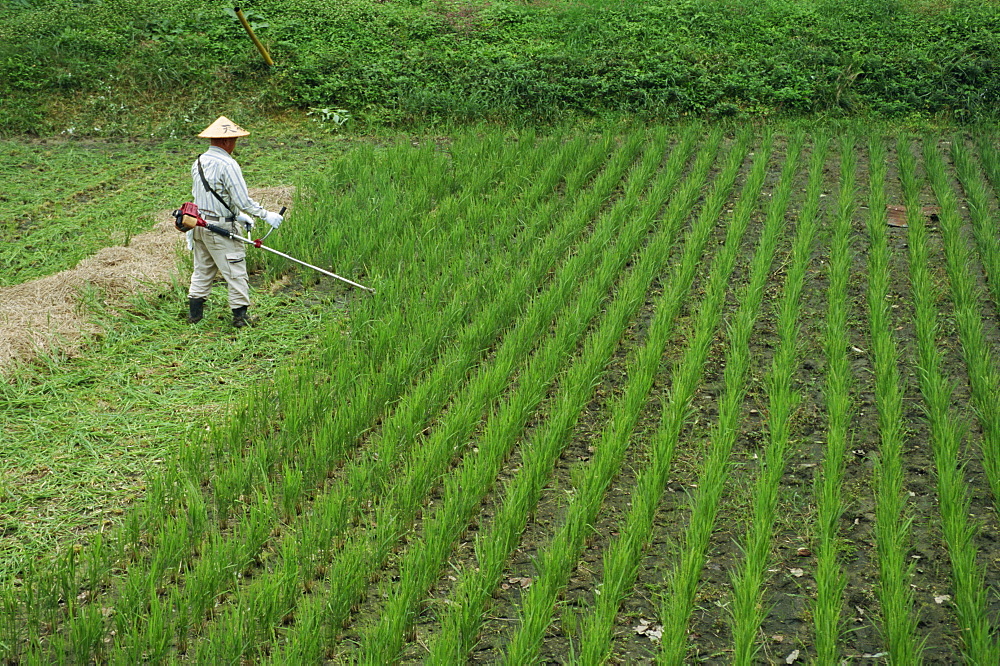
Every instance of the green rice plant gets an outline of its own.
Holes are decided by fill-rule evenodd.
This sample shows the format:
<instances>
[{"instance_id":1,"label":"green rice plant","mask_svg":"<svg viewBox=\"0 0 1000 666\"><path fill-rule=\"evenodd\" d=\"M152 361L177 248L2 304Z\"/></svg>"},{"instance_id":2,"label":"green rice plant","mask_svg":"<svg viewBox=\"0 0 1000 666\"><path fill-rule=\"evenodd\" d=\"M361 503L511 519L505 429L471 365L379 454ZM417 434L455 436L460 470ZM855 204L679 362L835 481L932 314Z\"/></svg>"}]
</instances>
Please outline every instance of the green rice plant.
<instances>
[{"instance_id":1,"label":"green rice plant","mask_svg":"<svg viewBox=\"0 0 1000 666\"><path fill-rule=\"evenodd\" d=\"M624 242L626 236L635 240L649 228L661 206L676 186L694 143L695 131L688 131L667 162L663 174L651 188L636 222L623 229L615 245L616 254L607 253L602 264L582 288L579 304L569 306L574 316L559 318L556 329L520 376L518 389L505 406L490 417L477 444L474 456L467 456L457 474L444 479L445 492L432 517L425 520L423 536L408 548L400 567L400 580L380 617L363 634L364 661L377 662L393 658L400 648L405 629L411 621L415 604L436 579L450 548L493 483L500 468L522 430L554 379L559 367L588 325L615 275L629 254L626 249L635 244ZM651 252L637 263L643 266L659 266L666 248L670 247L677 232L676 225L666 225L649 242L649 247L660 248L660 257ZM617 292L627 300L638 280L630 278L628 284ZM661 131L648 155L652 157L662 150L664 135ZM637 275L644 272L636 267Z\"/></svg>"},{"instance_id":2,"label":"green rice plant","mask_svg":"<svg viewBox=\"0 0 1000 666\"><path fill-rule=\"evenodd\" d=\"M169 599L163 599L157 596L150 604L148 614L142 619L143 625L138 646L141 650L142 658L154 663L163 660L167 653L172 635L168 628L170 611Z\"/></svg>"},{"instance_id":3,"label":"green rice plant","mask_svg":"<svg viewBox=\"0 0 1000 666\"><path fill-rule=\"evenodd\" d=\"M116 611L113 618L114 630L116 635L127 635L131 628L141 626L141 618L145 614L148 596L151 588L155 588L155 581L151 582L149 572L133 569L127 572L117 587Z\"/></svg>"},{"instance_id":4,"label":"green rice plant","mask_svg":"<svg viewBox=\"0 0 1000 666\"><path fill-rule=\"evenodd\" d=\"M248 631L247 623L241 621L237 619L229 624L228 631L218 633L215 640L198 642L197 648L193 650L193 662L203 664L238 664L242 662L242 656L252 647L252 638Z\"/></svg>"},{"instance_id":5,"label":"green rice plant","mask_svg":"<svg viewBox=\"0 0 1000 666\"><path fill-rule=\"evenodd\" d=\"M183 616L158 609L159 622L147 625L130 627L130 631L120 631L116 645L120 650L131 642L141 646L157 646L163 641L162 634L169 634L180 644L187 644L187 636L181 635L175 621L197 629L205 618L215 612L215 602L220 596L237 589L239 578L253 564L277 517L275 509L266 489L256 491L256 500L248 508L245 521L239 526L236 539L213 538L202 545L200 557L184 578L184 597L172 606L157 594L155 581L146 598L139 597L142 602L147 603L151 614L154 607L164 605L168 608L184 607ZM161 576L154 571L151 580L158 581ZM138 635L131 635L138 628ZM139 570L132 574L138 576Z\"/></svg>"},{"instance_id":6,"label":"green rice plant","mask_svg":"<svg viewBox=\"0 0 1000 666\"><path fill-rule=\"evenodd\" d=\"M451 408L406 466L399 482L388 490L387 497L376 507L372 530L349 540L331 567L330 624L336 626L344 621L360 590L388 553L388 548L397 540L424 500L424 496L471 433L484 413L488 413L507 387L513 372L551 324L554 315L566 305L570 293L579 288L583 278L603 256L604 260L594 276L598 279L587 284L586 307L572 306L572 315L586 322L596 313L615 275L631 252L640 242L648 227L648 220L628 220L629 212L662 158L664 139L646 150L644 158L626 182L625 195L596 222L592 233L555 276L551 285L534 303L505 338L490 366L483 367L453 402ZM564 336L563 348L554 353L555 358L564 358L576 342L576 338ZM642 142L642 135L637 133L623 151L630 154ZM579 218L577 224L584 225L590 214ZM617 252L607 252L612 239Z\"/></svg>"},{"instance_id":7,"label":"green rice plant","mask_svg":"<svg viewBox=\"0 0 1000 666\"><path fill-rule=\"evenodd\" d=\"M184 602L183 592L178 586L172 586L169 591L170 605L173 615L172 629L173 635L171 641L172 646L178 655L185 655L188 650L188 636L193 624L192 608Z\"/></svg>"},{"instance_id":8,"label":"green rice plant","mask_svg":"<svg viewBox=\"0 0 1000 666\"><path fill-rule=\"evenodd\" d=\"M4 657L10 659L20 656L27 661L42 653L41 644L42 639L30 629L48 624L54 628L61 618L58 614L58 602L59 598L53 575L42 579L36 571L37 564L30 559L25 565L24 575L20 585L7 588L7 593L19 593L13 595L14 603L9 619L15 626L11 628L11 633L16 632L21 634L21 641L11 645Z\"/></svg>"},{"instance_id":9,"label":"green rice plant","mask_svg":"<svg viewBox=\"0 0 1000 666\"><path fill-rule=\"evenodd\" d=\"M829 282L825 333L823 342L827 364L827 375L824 389L827 405L827 427L826 446L819 478L815 488L817 517L816 590L813 612L817 662L823 664L838 664L846 621L842 613L846 577L840 555L843 547L838 528L844 508L842 491L845 469L845 457L850 444L850 424L854 409L851 395L853 377L847 350L849 337L848 324L850 307L848 287L853 256L851 249L852 226L855 210L857 161L855 153L856 137L848 132L840 138L840 180L836 211L830 236L830 259L827 272Z\"/></svg>"},{"instance_id":10,"label":"green rice plant","mask_svg":"<svg viewBox=\"0 0 1000 666\"><path fill-rule=\"evenodd\" d=\"M62 556L57 562L55 568L55 576L59 593L64 605L64 612L68 617L72 617L77 609L78 585L78 548L74 545L64 550Z\"/></svg>"},{"instance_id":11,"label":"green rice plant","mask_svg":"<svg viewBox=\"0 0 1000 666\"><path fill-rule=\"evenodd\" d=\"M285 520L290 520L294 518L301 509L301 505L300 501L303 493L303 472L299 467L293 468L285 464L282 476L282 488L281 497L282 513Z\"/></svg>"},{"instance_id":12,"label":"green rice plant","mask_svg":"<svg viewBox=\"0 0 1000 666\"><path fill-rule=\"evenodd\" d=\"M582 472L583 479L572 498L565 522L559 529L547 548L543 550L538 563L540 574L528 592L522 606L522 624L512 637L507 657L510 663L522 663L535 657L542 638L542 633L552 620L545 610L552 607L582 549L584 537L592 526L605 491L613 476L619 470L630 436L652 384L672 329L673 313L669 309L660 311L650 328L646 345L639 354L639 363L628 372L629 379L622 397L612 408L611 424L605 431L586 472ZM750 217L738 214L727 235L726 247L717 257L709 278L711 294L713 284L727 282L735 261L737 248ZM720 309L704 303L702 312L711 312L717 315ZM759 167L754 173L763 173Z\"/></svg>"},{"instance_id":13,"label":"green rice plant","mask_svg":"<svg viewBox=\"0 0 1000 666\"><path fill-rule=\"evenodd\" d=\"M664 436L666 430L662 426L651 445L652 465L640 470L632 497L632 508L620 529L621 537L610 544L604 563L603 580L595 594L595 607L585 620L580 660L586 663L602 663L608 656L612 628L620 604L636 576L638 559L651 529L654 511L666 480L672 448L665 454L664 440L677 441ZM687 239L682 256L670 275L667 300L657 306L657 319L669 320L676 315L693 282L711 231L729 197L737 172L750 146L751 134L740 135L727 164L716 183ZM703 328L701 338L692 341L680 364L682 369L674 374L671 396L664 410L664 422L676 424L675 438L679 433L681 421L685 418L700 373L691 368L701 368L697 359L708 352L709 340Z\"/></svg>"},{"instance_id":14,"label":"green rice plant","mask_svg":"<svg viewBox=\"0 0 1000 666\"><path fill-rule=\"evenodd\" d=\"M878 594L881 605L882 632L892 663L916 664L921 662L922 647L916 636L916 619L913 606L913 593L910 583L913 565L907 556L910 518L904 497L902 459L904 432L902 409L902 381L898 365L899 355L891 332L893 327L888 299L891 272L890 255L886 235L886 192L887 150L881 137L871 136L869 140L869 210L866 221L869 242L867 299L869 328L875 380L875 398L878 414L880 454L875 467L876 505L875 536L879 573Z\"/></svg>"},{"instance_id":15,"label":"green rice plant","mask_svg":"<svg viewBox=\"0 0 1000 666\"><path fill-rule=\"evenodd\" d=\"M13 585L0 589L0 653L7 659L13 661L17 659L22 647L23 633L22 600L20 592Z\"/></svg>"},{"instance_id":16,"label":"green rice plant","mask_svg":"<svg viewBox=\"0 0 1000 666\"><path fill-rule=\"evenodd\" d=\"M1000 192L1000 151L995 144L994 136L987 132L977 133L975 143L979 153L980 161L980 165L987 179L994 197Z\"/></svg>"},{"instance_id":17,"label":"green rice plant","mask_svg":"<svg viewBox=\"0 0 1000 666\"><path fill-rule=\"evenodd\" d=\"M220 593L233 577L234 573L225 558L215 555L224 548L222 535L213 534L200 546L201 554L185 578L182 604L187 610L188 622L193 632L199 630L201 626L212 614L216 599L220 598ZM187 642L187 635L177 642Z\"/></svg>"},{"instance_id":18,"label":"green rice plant","mask_svg":"<svg viewBox=\"0 0 1000 666\"><path fill-rule=\"evenodd\" d=\"M719 418L709 437L711 446L698 479L698 488L693 499L691 514L682 542L680 560L671 573L668 592L661 611L663 638L657 659L661 664L682 662L688 649L687 628L707 550L727 478L730 454L739 432L739 422L750 368L749 339L764 296L764 289L784 223L784 217L804 138L799 133L790 141L777 192L768 207L760 240L751 262L749 279L729 331L729 342L724 373L724 387L719 406ZM702 310L705 314L698 323L697 336L703 336L700 326L715 331L728 286L727 271L720 276L714 272ZM763 186L763 172L755 179L756 169L744 190L748 195L737 204L732 227L746 227ZM734 266L737 250L733 249L720 265ZM769 136L759 158L766 163L770 151ZM700 364L691 366L700 374L706 358L699 349Z\"/></svg>"},{"instance_id":19,"label":"green rice plant","mask_svg":"<svg viewBox=\"0 0 1000 666\"><path fill-rule=\"evenodd\" d=\"M916 176L916 163L909 140L902 137L898 141L900 175L906 203L910 254L910 273L914 296L921 390L929 423L938 481L939 506L943 533L952 567L955 606L962 631L963 655L968 663L984 664L1000 662L1000 651L987 610L987 589L983 570L977 563L977 550L974 544L976 529L970 522L970 502L967 491L968 482L961 461L961 444L968 427L950 412L954 387L942 370L942 354L936 341L939 331L937 306L939 291L931 275L928 234L920 204L920 188ZM962 157L955 160L967 188L973 175Z\"/></svg>"},{"instance_id":20,"label":"green rice plant","mask_svg":"<svg viewBox=\"0 0 1000 666\"><path fill-rule=\"evenodd\" d=\"M1000 308L1000 241L997 237L993 223L994 211L991 210L989 188L975 162L968 144L959 136L953 136L951 143L951 155L954 162L960 185L965 193L978 253L987 277L987 285L995 308Z\"/></svg>"},{"instance_id":21,"label":"green rice plant","mask_svg":"<svg viewBox=\"0 0 1000 666\"><path fill-rule=\"evenodd\" d=\"M997 398L1000 394L1000 371L984 332L982 299L984 295L972 277L979 269L961 230L962 224L955 193L948 181L942 160L929 137L924 143L923 151L928 176L941 207L941 227L944 237L946 268L951 284L951 292L962 351L969 377L973 407L983 432L982 445L983 464L996 506L996 498L1000 497L1000 410L996 410ZM986 273L990 290L993 296L992 313L997 312L1000 302L997 298L1000 288L1000 248L997 243L995 219L990 210L984 184L973 166L964 146L959 145L960 137L952 137L952 152L961 184L968 196L970 213L979 258ZM991 174L995 174L996 149L983 146L984 163Z\"/></svg>"},{"instance_id":22,"label":"green rice plant","mask_svg":"<svg viewBox=\"0 0 1000 666\"><path fill-rule=\"evenodd\" d=\"M979 272L969 246L963 237L962 228L963 224L954 192L948 179L943 162L933 142L929 139L924 141L923 153L926 170L934 192L941 207L941 228L944 241L946 268L963 357L968 374L974 410L982 430L982 460L994 497L998 496L997 470L998 442L998 421L996 411L996 396L998 392L998 375L991 348L984 335L980 301L982 294L973 276ZM969 191L971 174L968 167L960 168L963 184ZM984 162L989 166L993 156L987 157L989 150L984 150ZM985 264L989 262L989 253L980 249ZM954 513L960 513L962 504L957 504ZM980 202L980 211L973 213L975 226L975 216L982 215ZM963 538L964 530L956 538ZM942 500L942 513L946 509ZM949 469L949 475L956 474Z\"/></svg>"},{"instance_id":23,"label":"green rice plant","mask_svg":"<svg viewBox=\"0 0 1000 666\"><path fill-rule=\"evenodd\" d=\"M78 611L79 619L72 624L69 634L70 653L75 663L88 663L92 661L101 662L105 635L105 619L100 606L96 604L86 604Z\"/></svg>"},{"instance_id":24,"label":"green rice plant","mask_svg":"<svg viewBox=\"0 0 1000 666\"><path fill-rule=\"evenodd\" d=\"M624 318L619 324L610 319L587 340L582 361L572 367L563 385L565 393L555 403L558 407L540 432L522 448L523 466L506 490L504 504L496 516L490 533L478 536L476 544L478 569L461 571L454 595L454 603L442 620L442 631L432 646L429 661L433 663L452 663L462 659L471 646L481 621L481 613L490 593L496 586L503 567L513 549L562 445L563 440L618 339ZM749 132L742 132L732 150L697 222L688 237L684 252L686 271L679 271L679 279L671 285L676 295L686 293L694 277L693 266L697 265L707 242L708 235L734 182L750 140ZM714 156L703 150L686 185L682 187L667 215L667 220L676 215L686 217L693 206ZM616 317L629 316L628 311L615 310Z\"/></svg>"},{"instance_id":25,"label":"green rice plant","mask_svg":"<svg viewBox=\"0 0 1000 666\"><path fill-rule=\"evenodd\" d=\"M789 453L790 418L800 399L792 390L792 379L798 364L798 349L800 298L819 225L819 207L829 140L824 136L817 136L810 161L806 200L801 213L784 286L784 294L778 309L777 329L779 341L767 382L769 406L768 422L769 437L752 491L752 513L741 547L744 556L732 574L732 627L734 647L733 663L752 664L758 650L756 639L766 613L764 598L764 583L771 557L774 528L777 518L778 491ZM802 137L796 137L794 141L796 146Z\"/></svg>"}]
</instances>

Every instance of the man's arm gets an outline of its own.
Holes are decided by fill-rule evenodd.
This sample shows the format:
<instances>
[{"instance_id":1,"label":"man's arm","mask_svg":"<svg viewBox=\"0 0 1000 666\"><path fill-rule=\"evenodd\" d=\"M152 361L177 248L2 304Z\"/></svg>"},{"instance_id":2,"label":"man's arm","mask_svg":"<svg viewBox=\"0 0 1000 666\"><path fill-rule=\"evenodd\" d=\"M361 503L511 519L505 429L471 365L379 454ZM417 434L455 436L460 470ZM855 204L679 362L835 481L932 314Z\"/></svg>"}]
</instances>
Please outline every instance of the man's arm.
<instances>
[{"instance_id":1,"label":"man's arm","mask_svg":"<svg viewBox=\"0 0 1000 666\"><path fill-rule=\"evenodd\" d=\"M242 211L259 218L264 218L268 211L250 197L241 169L235 161L227 165L223 172L229 196L235 209L234 214Z\"/></svg>"}]
</instances>

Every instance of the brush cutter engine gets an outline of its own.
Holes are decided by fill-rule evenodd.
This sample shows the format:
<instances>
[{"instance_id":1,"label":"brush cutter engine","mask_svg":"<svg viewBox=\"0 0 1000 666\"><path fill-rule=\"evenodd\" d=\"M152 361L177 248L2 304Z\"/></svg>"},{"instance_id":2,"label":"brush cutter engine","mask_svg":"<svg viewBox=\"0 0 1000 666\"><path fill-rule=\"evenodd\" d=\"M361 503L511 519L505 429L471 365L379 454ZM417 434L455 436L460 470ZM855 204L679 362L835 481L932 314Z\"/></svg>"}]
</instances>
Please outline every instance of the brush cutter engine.
<instances>
[{"instance_id":1,"label":"brush cutter engine","mask_svg":"<svg viewBox=\"0 0 1000 666\"><path fill-rule=\"evenodd\" d=\"M172 215L175 219L174 225L177 230L184 233L200 225L204 227L205 223L201 217L197 205L191 202L183 203L180 209L173 211Z\"/></svg>"}]
</instances>

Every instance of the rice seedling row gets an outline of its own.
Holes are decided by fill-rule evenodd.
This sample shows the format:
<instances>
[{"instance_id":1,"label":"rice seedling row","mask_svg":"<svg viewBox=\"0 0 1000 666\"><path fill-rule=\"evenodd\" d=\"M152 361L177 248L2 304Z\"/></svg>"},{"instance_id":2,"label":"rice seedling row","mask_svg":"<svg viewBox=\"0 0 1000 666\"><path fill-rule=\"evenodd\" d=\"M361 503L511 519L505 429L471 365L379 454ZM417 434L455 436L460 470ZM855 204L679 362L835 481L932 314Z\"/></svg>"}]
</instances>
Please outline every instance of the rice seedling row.
<instances>
[{"instance_id":1,"label":"rice seedling row","mask_svg":"<svg viewBox=\"0 0 1000 666\"><path fill-rule=\"evenodd\" d=\"M917 633L912 589L909 582L914 566L907 554L911 516L904 498L902 388L898 348L893 336L888 300L891 275L890 252L887 241L886 197L885 192L887 153L882 137L869 137L869 209L866 219L869 243L868 270L868 318L875 379L875 399L878 410L879 455L875 471L876 505L875 527L879 574L878 594L881 607L881 627L890 658L896 663L920 663L922 648Z\"/></svg>"},{"instance_id":2,"label":"rice seedling row","mask_svg":"<svg viewBox=\"0 0 1000 666\"><path fill-rule=\"evenodd\" d=\"M840 154L839 192L831 232L829 265L827 271L829 281L824 347L827 369L824 393L827 403L827 425L821 473L815 487L817 537L816 560L816 589L813 606L816 658L818 663L837 663L842 653L841 638L847 627L843 612L846 577L843 560L844 546L840 526L845 507L843 487L847 454L850 447L850 429L854 404L852 393L854 380L848 353L849 283L852 260L851 243L852 225L855 209L857 160L854 155L856 140L852 134L845 134L839 142Z\"/></svg>"},{"instance_id":3,"label":"rice seedling row","mask_svg":"<svg viewBox=\"0 0 1000 666\"><path fill-rule=\"evenodd\" d=\"M48 560L25 560L14 584L0 589L0 657L14 663L393 663L685 661L934 661L949 653L972 664L998 661L995 551L998 436L994 325L998 247L988 228L996 210L1000 156L986 139L924 140L921 164L907 136L890 149L878 134L756 133L633 127L620 136L510 134L481 128L445 142L353 145L333 169L308 176L283 248L368 282L377 296L331 292L344 311L319 323L299 354L280 360L272 381L236 394L224 421L190 429L169 460L148 476L143 502L123 512L121 526L62 548ZM288 267L259 256L266 279L278 279ZM905 206L906 228L889 227L891 205ZM292 272L281 283L320 287L315 278ZM938 227L926 216L929 196L940 206Z\"/></svg>"},{"instance_id":4,"label":"rice seedling row","mask_svg":"<svg viewBox=\"0 0 1000 666\"><path fill-rule=\"evenodd\" d=\"M970 148L961 136L952 138L950 153L955 165L956 174L967 201L977 250L987 278L987 285L994 309L1000 307L1000 242L995 233L995 225L991 222L996 213L991 207L989 188L973 159Z\"/></svg>"},{"instance_id":5,"label":"rice seedling row","mask_svg":"<svg viewBox=\"0 0 1000 666\"><path fill-rule=\"evenodd\" d=\"M962 443L969 426L952 411L954 386L942 370L942 357L937 338L940 330L936 305L940 295L931 275L928 244L928 233L920 205L920 189L916 176L916 163L909 140L900 137L898 150L900 174L907 210L910 270L915 306L920 385L930 429L937 475L937 485L942 529L950 560L956 612L961 627L962 653L968 663L994 663L1000 660L1000 650L995 637L996 631L987 612L987 592L984 573L978 566L974 524L970 522L971 504L967 492L968 482L962 461ZM956 162L964 183L969 184L973 177L969 163L960 157ZM985 199L976 198L981 206Z\"/></svg>"}]
</instances>

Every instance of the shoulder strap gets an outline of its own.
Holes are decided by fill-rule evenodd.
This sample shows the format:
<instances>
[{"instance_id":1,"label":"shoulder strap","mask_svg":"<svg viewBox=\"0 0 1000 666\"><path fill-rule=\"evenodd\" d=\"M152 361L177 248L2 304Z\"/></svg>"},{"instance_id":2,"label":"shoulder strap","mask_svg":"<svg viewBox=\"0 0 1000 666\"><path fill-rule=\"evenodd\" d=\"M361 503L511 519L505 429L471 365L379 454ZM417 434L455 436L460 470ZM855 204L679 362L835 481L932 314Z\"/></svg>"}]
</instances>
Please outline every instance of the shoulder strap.
<instances>
[{"instance_id":1,"label":"shoulder strap","mask_svg":"<svg viewBox=\"0 0 1000 666\"><path fill-rule=\"evenodd\" d=\"M231 209L217 192L209 184L204 174L201 162L199 157L197 161L198 171L204 186L223 206L229 213L233 213Z\"/></svg>"}]
</instances>

